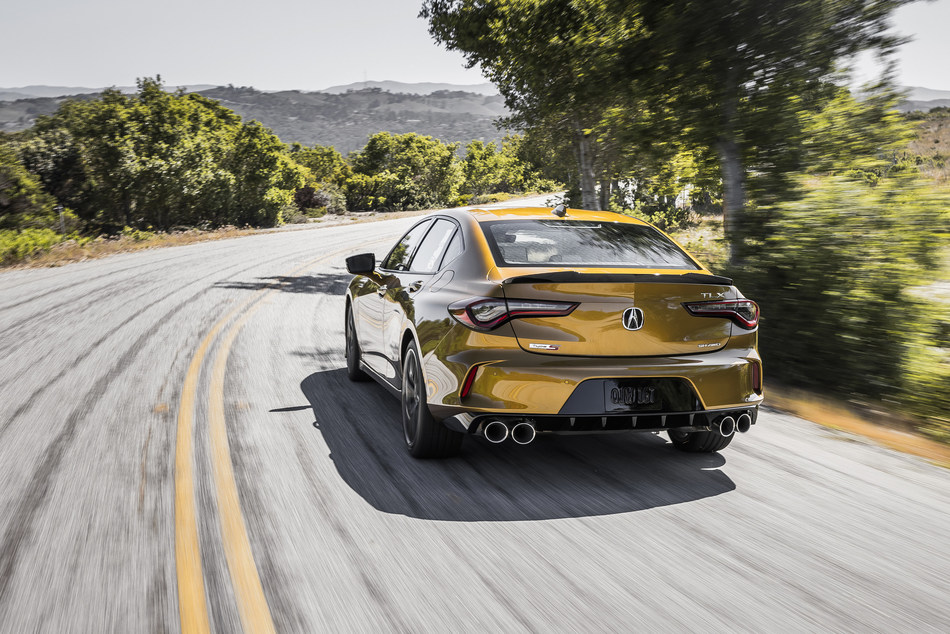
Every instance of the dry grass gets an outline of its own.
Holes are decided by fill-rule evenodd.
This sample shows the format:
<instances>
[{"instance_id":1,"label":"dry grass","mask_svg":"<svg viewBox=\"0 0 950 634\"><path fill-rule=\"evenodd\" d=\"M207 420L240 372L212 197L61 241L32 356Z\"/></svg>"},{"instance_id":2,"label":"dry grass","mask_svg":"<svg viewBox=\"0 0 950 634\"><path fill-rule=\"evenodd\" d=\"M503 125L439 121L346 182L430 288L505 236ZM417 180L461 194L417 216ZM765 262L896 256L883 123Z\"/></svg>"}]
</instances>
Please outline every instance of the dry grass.
<instances>
[{"instance_id":1,"label":"dry grass","mask_svg":"<svg viewBox=\"0 0 950 634\"><path fill-rule=\"evenodd\" d=\"M48 251L38 253L14 264L8 265L2 268L22 268L55 267L74 262L100 258L115 254L133 252L153 248L185 245L200 242L230 238L253 234L256 230L227 227L212 231L193 230L169 233L157 233L145 239L138 239L123 235L115 237L101 237L87 241L68 240L54 246Z\"/></svg>"},{"instance_id":2,"label":"dry grass","mask_svg":"<svg viewBox=\"0 0 950 634\"><path fill-rule=\"evenodd\" d=\"M307 224L291 225L270 229L258 229L229 227L208 231L196 229L169 233L157 233L143 239L122 235L115 237L101 237L84 242L69 240L56 245L49 251L39 253L13 264L0 265L0 270L10 269L56 267L75 262L101 258L116 254L140 251L148 249L178 246L278 231L304 230L346 224L355 224L408 217L430 213L427 209L422 211L349 213L337 215L328 215Z\"/></svg>"},{"instance_id":3,"label":"dry grass","mask_svg":"<svg viewBox=\"0 0 950 634\"><path fill-rule=\"evenodd\" d=\"M917 138L907 147L910 153L924 157L925 161L920 167L921 172L940 184L950 183L950 115L937 116L932 114L917 124Z\"/></svg>"},{"instance_id":4,"label":"dry grass","mask_svg":"<svg viewBox=\"0 0 950 634\"><path fill-rule=\"evenodd\" d=\"M778 386L768 386L767 403L771 406L826 427L859 435L883 446L926 459L937 465L950 468L950 446L927 438L914 431L913 421L894 413L866 407L857 407L801 390Z\"/></svg>"}]
</instances>

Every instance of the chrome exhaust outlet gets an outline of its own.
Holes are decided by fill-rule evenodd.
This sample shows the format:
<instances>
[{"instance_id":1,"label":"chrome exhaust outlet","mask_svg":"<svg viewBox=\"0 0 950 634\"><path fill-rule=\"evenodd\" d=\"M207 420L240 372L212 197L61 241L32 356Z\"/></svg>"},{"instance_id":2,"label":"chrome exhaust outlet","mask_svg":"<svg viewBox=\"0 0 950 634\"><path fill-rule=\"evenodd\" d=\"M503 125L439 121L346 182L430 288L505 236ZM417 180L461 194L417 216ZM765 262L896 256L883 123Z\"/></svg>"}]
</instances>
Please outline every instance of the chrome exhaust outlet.
<instances>
[{"instance_id":1,"label":"chrome exhaust outlet","mask_svg":"<svg viewBox=\"0 0 950 634\"><path fill-rule=\"evenodd\" d=\"M740 433L747 433L751 429L752 421L751 416L746 413L742 413L736 421L736 431Z\"/></svg>"},{"instance_id":2,"label":"chrome exhaust outlet","mask_svg":"<svg viewBox=\"0 0 950 634\"><path fill-rule=\"evenodd\" d=\"M724 437L730 437L736 432L736 420L730 416L725 416L718 421L717 426L719 433Z\"/></svg>"},{"instance_id":3,"label":"chrome exhaust outlet","mask_svg":"<svg viewBox=\"0 0 950 634\"><path fill-rule=\"evenodd\" d=\"M498 444L503 442L508 438L509 432L508 427L500 421L494 420L485 424L482 431L482 435L490 442L494 444Z\"/></svg>"},{"instance_id":4,"label":"chrome exhaust outlet","mask_svg":"<svg viewBox=\"0 0 950 634\"><path fill-rule=\"evenodd\" d=\"M520 445L526 445L532 442L536 436L536 431L533 424L525 422L520 422L511 429L511 437L514 442Z\"/></svg>"}]
</instances>

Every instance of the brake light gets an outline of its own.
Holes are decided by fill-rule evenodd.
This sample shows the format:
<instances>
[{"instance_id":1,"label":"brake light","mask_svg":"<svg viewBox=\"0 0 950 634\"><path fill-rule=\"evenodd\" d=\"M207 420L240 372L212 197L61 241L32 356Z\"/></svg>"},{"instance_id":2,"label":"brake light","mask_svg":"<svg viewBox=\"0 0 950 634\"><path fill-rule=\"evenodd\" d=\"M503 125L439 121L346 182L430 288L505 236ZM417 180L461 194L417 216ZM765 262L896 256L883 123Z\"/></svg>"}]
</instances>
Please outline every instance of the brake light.
<instances>
[{"instance_id":1,"label":"brake light","mask_svg":"<svg viewBox=\"0 0 950 634\"><path fill-rule=\"evenodd\" d=\"M448 308L451 315L457 320L467 326L477 330L492 330L512 319L526 317L550 317L565 316L571 313L578 305L577 303L511 299L507 300L495 298L473 298L453 303Z\"/></svg>"},{"instance_id":2,"label":"brake light","mask_svg":"<svg viewBox=\"0 0 950 634\"><path fill-rule=\"evenodd\" d=\"M745 329L752 329L757 326L759 319L759 309L756 303L747 299L727 300L683 303L687 310L695 316L708 317L721 317L730 319L739 326Z\"/></svg>"}]
</instances>

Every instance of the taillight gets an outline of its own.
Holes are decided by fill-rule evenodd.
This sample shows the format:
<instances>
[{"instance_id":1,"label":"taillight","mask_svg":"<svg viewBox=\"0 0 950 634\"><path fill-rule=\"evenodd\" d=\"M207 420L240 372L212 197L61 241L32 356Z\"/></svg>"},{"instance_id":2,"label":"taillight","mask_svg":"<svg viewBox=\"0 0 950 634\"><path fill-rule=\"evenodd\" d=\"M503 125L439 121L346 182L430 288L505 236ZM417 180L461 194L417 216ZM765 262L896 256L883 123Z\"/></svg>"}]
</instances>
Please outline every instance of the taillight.
<instances>
[{"instance_id":1,"label":"taillight","mask_svg":"<svg viewBox=\"0 0 950 634\"><path fill-rule=\"evenodd\" d=\"M485 298L473 298L453 303L448 308L451 315L466 326L479 330L491 330L498 327L511 319L525 317L554 317L568 315L577 307L578 303L511 299Z\"/></svg>"},{"instance_id":2,"label":"taillight","mask_svg":"<svg viewBox=\"0 0 950 634\"><path fill-rule=\"evenodd\" d=\"M759 319L759 308L755 302L745 299L738 300L727 300L683 303L687 310L695 316L710 317L721 317L730 319L739 326L746 329L752 329L757 326Z\"/></svg>"}]
</instances>

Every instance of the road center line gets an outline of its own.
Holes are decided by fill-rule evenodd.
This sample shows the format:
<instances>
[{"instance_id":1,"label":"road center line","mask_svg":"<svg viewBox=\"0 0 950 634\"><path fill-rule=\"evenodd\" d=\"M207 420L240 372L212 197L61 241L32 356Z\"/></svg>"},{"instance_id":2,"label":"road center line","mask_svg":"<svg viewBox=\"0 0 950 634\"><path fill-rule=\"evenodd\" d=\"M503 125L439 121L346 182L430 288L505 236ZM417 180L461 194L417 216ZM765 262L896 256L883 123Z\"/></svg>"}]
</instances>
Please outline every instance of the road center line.
<instances>
[{"instance_id":1,"label":"road center line","mask_svg":"<svg viewBox=\"0 0 950 634\"><path fill-rule=\"evenodd\" d=\"M198 535L194 475L194 413L198 382L203 361L214 338L239 313L247 311L229 330L219 349L212 372L209 409L212 462L224 547L240 616L245 632L274 632L273 623L250 547L236 486L225 426L223 386L228 354L235 338L251 315L261 306L264 299L277 291L278 286L273 284L258 291L214 324L197 349L187 370L180 400L178 416L175 464L175 543L180 622L182 634L210 634L210 626ZM308 268L353 250L348 247L311 260L281 277L294 275Z\"/></svg>"},{"instance_id":2,"label":"road center line","mask_svg":"<svg viewBox=\"0 0 950 634\"><path fill-rule=\"evenodd\" d=\"M190 363L185 378L178 411L175 466L175 544L179 607L181 629L184 634L210 634L210 627L200 555L194 480L193 445L194 409L198 380L202 363L212 340L230 319L256 299L252 296L216 323L201 342Z\"/></svg>"}]
</instances>

